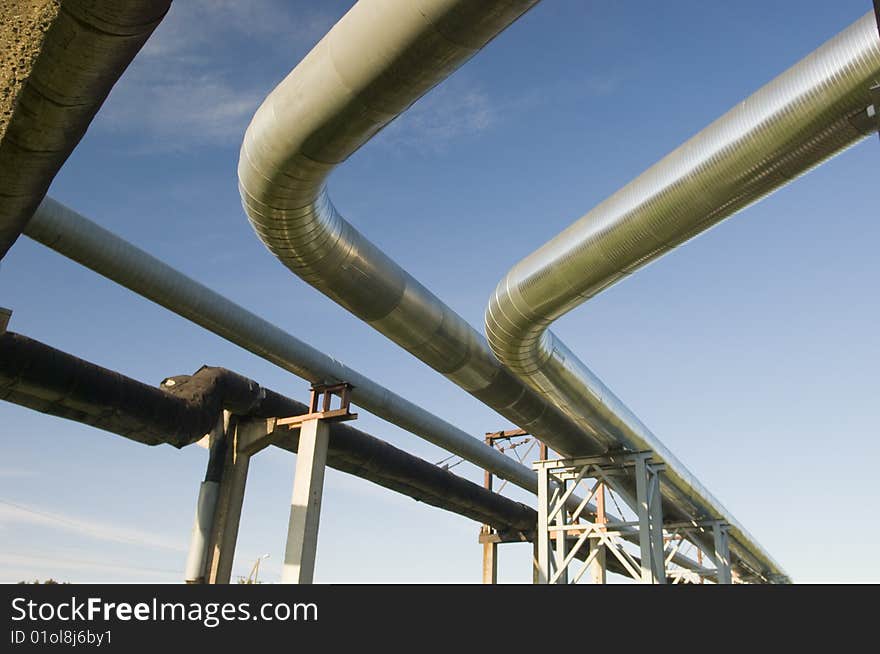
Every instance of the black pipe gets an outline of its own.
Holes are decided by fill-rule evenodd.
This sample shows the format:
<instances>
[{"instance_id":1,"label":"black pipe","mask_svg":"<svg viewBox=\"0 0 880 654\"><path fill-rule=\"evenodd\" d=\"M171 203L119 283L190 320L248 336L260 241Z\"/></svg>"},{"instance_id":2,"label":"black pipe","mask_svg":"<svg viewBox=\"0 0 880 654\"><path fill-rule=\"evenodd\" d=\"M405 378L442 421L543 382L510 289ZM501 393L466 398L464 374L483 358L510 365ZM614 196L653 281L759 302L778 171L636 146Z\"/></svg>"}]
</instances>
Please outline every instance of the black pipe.
<instances>
[{"instance_id":1,"label":"black pipe","mask_svg":"<svg viewBox=\"0 0 880 654\"><path fill-rule=\"evenodd\" d=\"M168 443L180 448L198 440L218 422L224 409L240 416L264 418L307 414L306 405L259 386L256 382L222 368L203 367L193 375L170 377L158 389L12 332L0 334L0 399L106 430L149 445ZM421 501L494 526L500 531L534 531L537 516L532 509L494 493L343 423L331 424L327 465L363 478ZM277 445L295 453L298 443L298 431L279 431Z\"/></svg>"},{"instance_id":2,"label":"black pipe","mask_svg":"<svg viewBox=\"0 0 880 654\"><path fill-rule=\"evenodd\" d=\"M202 437L216 423L217 413L211 414L196 405L115 372L83 360L16 333L6 332L0 336L0 398L46 413L90 425L151 446L166 442L180 448Z\"/></svg>"},{"instance_id":3,"label":"black pipe","mask_svg":"<svg viewBox=\"0 0 880 654\"><path fill-rule=\"evenodd\" d=\"M256 382L223 368L204 366L193 375L168 377L158 389L12 332L0 333L0 398L38 411L80 422L150 445L169 443L179 448L197 441L214 427L225 409L240 417L267 418L307 414L308 406L260 386ZM332 423L326 463L333 468L367 480L419 501L491 525L503 536L533 540L538 518L536 510L504 497L344 423ZM275 433L274 445L296 453L300 432L283 429ZM627 573L610 552L607 557L607 570L623 574ZM583 559L587 552L581 551L577 558Z\"/></svg>"}]
</instances>

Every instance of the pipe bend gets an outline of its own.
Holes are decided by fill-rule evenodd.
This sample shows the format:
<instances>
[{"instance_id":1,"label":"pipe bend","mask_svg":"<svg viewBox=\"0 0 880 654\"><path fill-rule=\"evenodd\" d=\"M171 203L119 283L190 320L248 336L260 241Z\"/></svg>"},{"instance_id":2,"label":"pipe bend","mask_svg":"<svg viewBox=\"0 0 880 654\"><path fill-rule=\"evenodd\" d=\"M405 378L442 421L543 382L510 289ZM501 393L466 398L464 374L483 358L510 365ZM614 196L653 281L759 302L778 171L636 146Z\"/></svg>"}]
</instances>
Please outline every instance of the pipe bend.
<instances>
[{"instance_id":1,"label":"pipe bend","mask_svg":"<svg viewBox=\"0 0 880 654\"><path fill-rule=\"evenodd\" d=\"M481 334L345 220L327 195L326 182L333 169L416 100L459 67L502 30L535 4L538 0L360 0L270 94L253 117L243 140L238 169L241 200L252 226L267 248L292 272L424 362L520 426L548 436L561 449L572 450L584 438L577 427L498 364ZM381 39L376 39L376 25L382 25Z\"/></svg>"},{"instance_id":2,"label":"pipe bend","mask_svg":"<svg viewBox=\"0 0 880 654\"><path fill-rule=\"evenodd\" d=\"M856 119L872 102L870 90L880 78L880 41L874 15L869 13L713 123L512 268L493 292L484 318L488 344L501 363L584 428L594 427L597 441L618 443L635 450L651 449L667 466L665 496L688 509L691 516L723 519L731 524L735 551L769 577L782 575L781 569L733 517L592 372L547 329L552 322L637 269L777 189L867 136Z\"/></svg>"}]
</instances>

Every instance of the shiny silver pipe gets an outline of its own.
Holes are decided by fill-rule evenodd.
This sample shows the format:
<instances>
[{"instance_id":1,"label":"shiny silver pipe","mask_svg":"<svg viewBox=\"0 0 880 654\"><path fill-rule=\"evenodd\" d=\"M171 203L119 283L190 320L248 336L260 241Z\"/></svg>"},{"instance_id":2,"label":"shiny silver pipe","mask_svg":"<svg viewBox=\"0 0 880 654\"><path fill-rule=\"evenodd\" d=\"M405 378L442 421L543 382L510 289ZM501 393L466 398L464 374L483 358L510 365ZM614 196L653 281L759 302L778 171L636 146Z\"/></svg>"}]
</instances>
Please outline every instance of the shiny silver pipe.
<instances>
[{"instance_id":1,"label":"shiny silver pipe","mask_svg":"<svg viewBox=\"0 0 880 654\"><path fill-rule=\"evenodd\" d=\"M781 569L734 518L591 371L547 328L553 321L651 261L768 194L865 137L877 125L868 120L872 86L880 82L880 39L874 15L869 13L642 174L517 265L500 281L486 312L486 330L491 349L507 367L594 435L594 440L604 448L622 445L635 450L651 450L667 465L664 495L694 518L719 518L731 523L732 549L766 575L778 574Z\"/></svg>"},{"instance_id":2,"label":"shiny silver pipe","mask_svg":"<svg viewBox=\"0 0 880 654\"><path fill-rule=\"evenodd\" d=\"M253 227L268 249L297 275L505 417L563 453L591 454L604 452L606 444L594 438L594 428L576 422L500 364L478 332L349 224L331 203L324 184L331 171L428 90L450 74L536 1L503 2L480 0L360 0L272 92L257 111L244 137L239 164L239 184L243 205Z\"/></svg>"},{"instance_id":3,"label":"shiny silver pipe","mask_svg":"<svg viewBox=\"0 0 880 654\"><path fill-rule=\"evenodd\" d=\"M345 381L353 384L352 401L370 412L478 465L532 492L537 488L536 476L533 472L449 423L408 401L337 360L330 357L180 272L60 203L47 196L27 225L24 233L29 237L237 345L286 370L313 383L333 383Z\"/></svg>"},{"instance_id":4,"label":"shiny silver pipe","mask_svg":"<svg viewBox=\"0 0 880 654\"><path fill-rule=\"evenodd\" d=\"M24 230L26 236L233 343L294 374L315 383L349 382L355 385L351 398L359 406L415 435L482 467L532 493L537 492L537 478L534 472L445 421L408 401L340 362L318 351L295 337L199 283L64 205L47 196ZM706 570L684 554L677 554L674 562L705 576ZM624 538L638 543L637 530L619 525ZM582 499L573 493L566 504L574 511ZM591 502L584 510L584 515L595 515L596 507ZM610 520L608 525L617 526L619 521Z\"/></svg>"},{"instance_id":5,"label":"shiny silver pipe","mask_svg":"<svg viewBox=\"0 0 880 654\"><path fill-rule=\"evenodd\" d=\"M361 0L347 13L263 102L246 131L239 160L239 183L244 209L261 240L290 270L517 425L566 452L584 444L583 434L571 421L501 366L489 349L484 337L355 229L335 210L323 185L333 169L429 89L445 78L537 1L437 0Z\"/></svg>"}]
</instances>

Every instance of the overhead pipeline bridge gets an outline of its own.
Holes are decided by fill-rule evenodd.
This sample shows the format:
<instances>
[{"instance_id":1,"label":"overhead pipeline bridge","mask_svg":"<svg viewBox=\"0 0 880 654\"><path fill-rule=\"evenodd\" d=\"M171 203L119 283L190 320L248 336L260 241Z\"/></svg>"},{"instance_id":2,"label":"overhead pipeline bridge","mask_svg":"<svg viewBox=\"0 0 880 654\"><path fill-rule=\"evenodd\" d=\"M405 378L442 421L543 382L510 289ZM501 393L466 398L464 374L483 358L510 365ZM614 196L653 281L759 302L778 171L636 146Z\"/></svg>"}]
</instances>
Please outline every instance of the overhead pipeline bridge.
<instances>
[{"instance_id":1,"label":"overhead pipeline bridge","mask_svg":"<svg viewBox=\"0 0 880 654\"><path fill-rule=\"evenodd\" d=\"M646 583L789 583L788 574L739 522L549 327L554 321L653 260L747 207L880 129L880 5L709 125L512 268L496 288L486 310L485 337L344 219L328 195L327 180L335 168L532 7L538 0L359 0L265 99L244 135L238 168L242 206L258 238L289 270L505 418L514 428L476 438L176 270L45 194L111 89L170 8L170 0L26 0L7 12L2 29L22 34L5 53L25 65L0 68L8 87L0 133L0 258L24 235L313 384L308 406L227 370L206 367L192 375L169 377L157 389L7 330L12 311L0 311L0 397L38 411L91 425L147 445L206 446L208 469L200 488L185 575L188 582L229 582L250 458L271 445L298 453L282 581L309 584L313 577L326 464L481 523L485 583L496 581L498 545L509 542L533 543L533 580L538 583L605 582L608 571ZM354 418L353 404L486 470L482 487L344 424ZM537 495L535 509L492 492L495 477ZM541 449L532 465L508 454L530 440Z\"/></svg>"}]
</instances>

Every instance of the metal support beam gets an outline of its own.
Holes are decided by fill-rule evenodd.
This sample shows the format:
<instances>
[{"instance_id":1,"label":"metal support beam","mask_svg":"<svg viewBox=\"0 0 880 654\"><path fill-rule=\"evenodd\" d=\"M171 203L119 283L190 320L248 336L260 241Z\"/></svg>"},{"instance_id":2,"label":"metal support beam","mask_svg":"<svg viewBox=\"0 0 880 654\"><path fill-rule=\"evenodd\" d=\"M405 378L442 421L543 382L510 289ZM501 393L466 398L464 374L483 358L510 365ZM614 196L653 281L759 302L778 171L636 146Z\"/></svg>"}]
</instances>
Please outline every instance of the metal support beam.
<instances>
[{"instance_id":1,"label":"metal support beam","mask_svg":"<svg viewBox=\"0 0 880 654\"><path fill-rule=\"evenodd\" d=\"M537 584L538 573L537 554L537 541L531 537L531 529L527 532L508 532L502 533L488 524L482 524L480 532L479 541L482 546L482 584L497 584L498 576L498 568L499 544L507 542L523 542L534 541L533 550L532 581ZM512 429L485 433L484 442L488 447L499 449L502 453L506 450L512 453L518 447L534 440L522 456L516 455L521 464L536 443L540 446L538 450L546 456L546 445L530 437L515 443L516 438L531 436L528 432L522 429ZM493 474L490 470L484 469L484 488L489 491L493 491ZM503 479L499 492L508 482Z\"/></svg>"},{"instance_id":2,"label":"metal support beam","mask_svg":"<svg viewBox=\"0 0 880 654\"><path fill-rule=\"evenodd\" d=\"M715 547L714 555L717 571L716 583L720 584L732 584L732 578L729 547L729 526L721 521L717 521L712 524Z\"/></svg>"},{"instance_id":3,"label":"metal support beam","mask_svg":"<svg viewBox=\"0 0 880 654\"><path fill-rule=\"evenodd\" d=\"M532 562L532 583L537 584L542 583L540 580L538 547L539 539L536 534L536 536L533 541Z\"/></svg>"},{"instance_id":4,"label":"metal support beam","mask_svg":"<svg viewBox=\"0 0 880 654\"><path fill-rule=\"evenodd\" d=\"M661 584L666 582L666 568L659 475L664 468L651 462L651 452L621 453L614 452L603 456L538 461L533 466L538 473L539 487L537 538L538 546L538 583L569 583L568 566L580 553L585 562L570 580L576 584L589 569L591 580L597 583L606 583L606 552L611 551L625 572L638 581ZM635 475L636 497L618 492L637 514L637 523L616 522L614 531L607 528L608 519L605 510L605 491L619 476ZM639 561L622 547L620 527L638 526ZM579 508L569 512L565 501L585 479L595 480L589 494L583 499ZM593 497L597 498L596 523L581 523L581 511ZM550 556L550 540L556 538L555 556ZM587 546L590 552L585 558L582 553Z\"/></svg>"},{"instance_id":5,"label":"metal support beam","mask_svg":"<svg viewBox=\"0 0 880 654\"><path fill-rule=\"evenodd\" d=\"M550 564L550 537L548 515L549 515L551 499L550 494L550 469L545 466L538 466L538 519L536 536L537 550L537 565L536 584L550 584L551 573Z\"/></svg>"},{"instance_id":6,"label":"metal support beam","mask_svg":"<svg viewBox=\"0 0 880 654\"><path fill-rule=\"evenodd\" d=\"M557 511L555 519L556 526L561 530L556 533L555 554L555 573L556 579L555 583L564 584L568 584L567 535L564 529L567 523L568 511L563 507Z\"/></svg>"},{"instance_id":7,"label":"metal support beam","mask_svg":"<svg viewBox=\"0 0 880 654\"><path fill-rule=\"evenodd\" d=\"M498 563L497 559L498 553L498 543L486 538L482 544L483 551L482 568L482 584L497 584ZM491 492L493 485L493 476L490 470L484 470L484 487ZM481 528L481 535L489 537L493 531L490 525L484 524ZM494 440L492 435L488 434L485 437L486 445L493 446Z\"/></svg>"},{"instance_id":8,"label":"metal support beam","mask_svg":"<svg viewBox=\"0 0 880 654\"><path fill-rule=\"evenodd\" d=\"M309 584L313 583L325 467L329 437L329 423L320 418L313 418L301 422L299 446L297 455L287 539L281 583Z\"/></svg>"},{"instance_id":9,"label":"metal support beam","mask_svg":"<svg viewBox=\"0 0 880 654\"><path fill-rule=\"evenodd\" d=\"M590 539L591 556L595 551L594 559L590 568L590 578L593 584L607 584L606 552L606 546L604 540ZM596 523L602 533L606 531L604 525L607 524L607 518L605 510L605 482L600 482L597 490L596 499L597 512Z\"/></svg>"},{"instance_id":10,"label":"metal support beam","mask_svg":"<svg viewBox=\"0 0 880 654\"><path fill-rule=\"evenodd\" d=\"M200 484L195 517L191 533L190 544L185 569L185 581L188 585L205 583L209 543L214 526L227 442L227 426L229 418L228 412L224 412L214 429L208 434L209 458L205 479Z\"/></svg>"}]
</instances>

